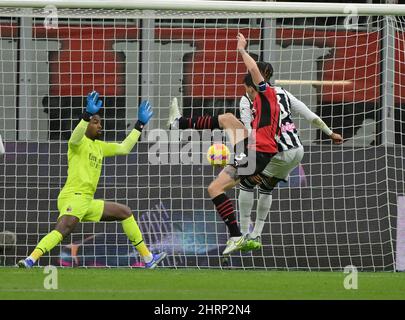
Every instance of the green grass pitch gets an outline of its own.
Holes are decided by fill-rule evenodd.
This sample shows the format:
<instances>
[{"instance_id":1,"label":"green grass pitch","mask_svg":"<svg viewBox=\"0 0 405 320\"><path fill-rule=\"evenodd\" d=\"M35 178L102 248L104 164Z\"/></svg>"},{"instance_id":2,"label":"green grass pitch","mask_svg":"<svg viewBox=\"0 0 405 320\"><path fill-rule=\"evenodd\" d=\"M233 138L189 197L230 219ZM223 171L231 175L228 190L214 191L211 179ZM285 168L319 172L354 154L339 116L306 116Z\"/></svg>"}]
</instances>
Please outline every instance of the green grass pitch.
<instances>
[{"instance_id":1,"label":"green grass pitch","mask_svg":"<svg viewBox=\"0 0 405 320\"><path fill-rule=\"evenodd\" d=\"M342 272L263 271L250 270L188 269L159 269L151 270L123 268L118 269L92 268L57 268L58 289L44 289L45 278L50 275L44 273L44 268L36 268L29 270L5 267L0 269L0 299L115 299L160 300L261 300L286 299L290 300L299 299L342 299L346 300L357 299L405 299L405 273L374 272L358 272L358 288L349 290L344 288L344 280L347 275Z\"/></svg>"}]
</instances>

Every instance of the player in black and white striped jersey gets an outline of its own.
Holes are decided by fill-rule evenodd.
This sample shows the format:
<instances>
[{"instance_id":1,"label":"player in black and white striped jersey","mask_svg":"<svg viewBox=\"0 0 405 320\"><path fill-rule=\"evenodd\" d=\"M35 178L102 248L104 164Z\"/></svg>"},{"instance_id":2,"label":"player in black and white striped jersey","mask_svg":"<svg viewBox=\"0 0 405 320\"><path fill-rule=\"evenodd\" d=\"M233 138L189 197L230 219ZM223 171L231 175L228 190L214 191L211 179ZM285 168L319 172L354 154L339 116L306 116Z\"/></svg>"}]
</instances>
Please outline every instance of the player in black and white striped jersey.
<instances>
[{"instance_id":1,"label":"player in black and white striped jersey","mask_svg":"<svg viewBox=\"0 0 405 320\"><path fill-rule=\"evenodd\" d=\"M255 184L253 179L244 181L240 183L240 191L238 200L239 204L240 218L240 226L242 234L247 234L249 249L259 249L261 246L261 235L272 201L272 191L280 181L286 181L290 172L300 164L304 154L304 150L296 127L292 119L292 114L299 114L316 127L321 130L331 138L334 144L343 144L343 139L340 134L335 133L314 113L301 101L281 87L273 86L276 91L278 101L281 111L281 132L278 146L279 152L258 176ZM240 100L240 112L241 120L244 124L250 133L251 129L251 122L254 116L253 104L252 103L256 94L255 86L249 73L244 78L246 93ZM254 202L254 189L256 185L259 187L259 197L257 205L255 225L252 233L248 234L252 207ZM273 69L270 63L258 62L259 69L268 82L273 74Z\"/></svg>"}]
</instances>

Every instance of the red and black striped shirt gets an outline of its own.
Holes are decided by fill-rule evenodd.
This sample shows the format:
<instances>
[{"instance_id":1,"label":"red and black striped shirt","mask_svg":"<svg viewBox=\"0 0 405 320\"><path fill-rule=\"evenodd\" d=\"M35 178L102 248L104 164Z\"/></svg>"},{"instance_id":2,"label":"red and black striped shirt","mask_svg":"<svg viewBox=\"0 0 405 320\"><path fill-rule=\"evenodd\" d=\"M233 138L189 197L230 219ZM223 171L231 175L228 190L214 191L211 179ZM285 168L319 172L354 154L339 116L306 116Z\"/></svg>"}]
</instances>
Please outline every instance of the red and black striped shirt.
<instances>
[{"instance_id":1,"label":"red and black striped shirt","mask_svg":"<svg viewBox=\"0 0 405 320\"><path fill-rule=\"evenodd\" d=\"M249 146L257 151L267 153L278 153L278 143L280 132L280 108L278 102L276 91L267 83L265 89L261 92L258 93L253 103L253 109L252 111L254 118L252 122L252 132L254 145Z\"/></svg>"}]
</instances>

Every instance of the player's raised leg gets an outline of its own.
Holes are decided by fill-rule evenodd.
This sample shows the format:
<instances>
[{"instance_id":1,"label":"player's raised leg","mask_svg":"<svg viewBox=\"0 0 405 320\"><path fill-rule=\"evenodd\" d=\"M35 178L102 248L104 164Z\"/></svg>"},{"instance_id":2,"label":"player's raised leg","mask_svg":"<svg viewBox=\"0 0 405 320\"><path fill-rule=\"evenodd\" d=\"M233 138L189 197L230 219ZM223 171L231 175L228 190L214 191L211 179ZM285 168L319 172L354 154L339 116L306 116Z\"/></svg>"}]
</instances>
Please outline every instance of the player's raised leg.
<instances>
[{"instance_id":1,"label":"player's raised leg","mask_svg":"<svg viewBox=\"0 0 405 320\"><path fill-rule=\"evenodd\" d=\"M179 120L182 116L181 111L179 107L177 98L175 96L171 101L169 105L169 118L167 124L167 128L170 129L179 129Z\"/></svg>"},{"instance_id":2,"label":"player's raised leg","mask_svg":"<svg viewBox=\"0 0 405 320\"><path fill-rule=\"evenodd\" d=\"M199 130L206 129L222 129L219 123L219 116L212 116L208 115L191 117L183 117L179 108L176 97L171 102L170 107L168 124L168 128L172 130L177 129L195 129Z\"/></svg>"},{"instance_id":3,"label":"player's raised leg","mask_svg":"<svg viewBox=\"0 0 405 320\"><path fill-rule=\"evenodd\" d=\"M207 115L188 118L182 116L175 97L171 102L170 107L170 113L168 123L168 129L193 129L202 130L207 129L211 130L218 129L225 130L229 138L231 143L234 147L235 154L236 156L245 151L245 144L247 144L248 131L244 125L231 113L227 113L216 116Z\"/></svg>"},{"instance_id":4,"label":"player's raised leg","mask_svg":"<svg viewBox=\"0 0 405 320\"><path fill-rule=\"evenodd\" d=\"M172 100L170 107L170 114L168 124L169 129L195 129L199 130L208 129L222 129L226 131L235 150L235 159L238 159L238 156L244 154L239 158L243 161L246 156L246 140L248 136L248 131L245 127L233 114L229 113L213 116L208 115L188 118L182 116L178 107L176 100ZM208 187L208 192L219 214L224 221L228 228L230 236L223 254L227 255L236 250L242 249L246 242L240 231L237 223L235 211L230 199L226 196L225 192L238 184L239 179L236 172L236 168L228 165Z\"/></svg>"},{"instance_id":5,"label":"player's raised leg","mask_svg":"<svg viewBox=\"0 0 405 320\"><path fill-rule=\"evenodd\" d=\"M141 256L145 263L145 268L153 269L168 255L164 252L158 253L151 253L148 248L143 239L143 237L138 225L132 213L131 209L127 206L118 203L110 202L104 202L103 214L101 218L102 221L121 221L123 229L128 238L137 250Z\"/></svg>"},{"instance_id":6,"label":"player's raised leg","mask_svg":"<svg viewBox=\"0 0 405 320\"><path fill-rule=\"evenodd\" d=\"M40 257L46 253L51 251L55 247L63 240L63 238L70 234L74 229L79 220L76 216L70 215L62 215L58 220L55 229L42 238L33 251L27 258L21 260L17 262L18 267L23 268L31 268L38 261Z\"/></svg>"},{"instance_id":7,"label":"player's raised leg","mask_svg":"<svg viewBox=\"0 0 405 320\"><path fill-rule=\"evenodd\" d=\"M224 129L228 134L234 146L238 141L243 140L248 136L248 132L244 125L231 113L227 113L216 116L206 115L202 116L190 117L190 118L182 116L181 111L178 105L177 98L173 98L169 106L170 109L169 114L169 119L167 125L169 129L195 129L199 130L208 129L212 130L217 129Z\"/></svg>"}]
</instances>

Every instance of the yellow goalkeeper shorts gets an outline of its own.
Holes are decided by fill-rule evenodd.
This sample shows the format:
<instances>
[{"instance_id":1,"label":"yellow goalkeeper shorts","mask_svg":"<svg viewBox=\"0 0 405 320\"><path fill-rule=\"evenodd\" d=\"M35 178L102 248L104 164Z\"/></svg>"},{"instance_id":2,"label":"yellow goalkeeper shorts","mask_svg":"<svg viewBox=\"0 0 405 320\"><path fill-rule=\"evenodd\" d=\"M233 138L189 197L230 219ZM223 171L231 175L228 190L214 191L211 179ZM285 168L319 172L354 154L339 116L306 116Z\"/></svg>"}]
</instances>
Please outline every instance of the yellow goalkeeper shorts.
<instances>
[{"instance_id":1,"label":"yellow goalkeeper shorts","mask_svg":"<svg viewBox=\"0 0 405 320\"><path fill-rule=\"evenodd\" d=\"M75 194L67 197L62 197L58 198L57 206L60 213L58 219L64 215L71 215L77 217L79 221L86 222L96 222L100 221L103 213L104 207L104 200L96 200L91 197L80 195Z\"/></svg>"}]
</instances>

